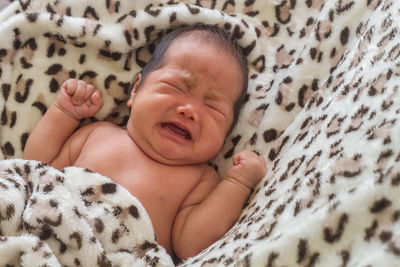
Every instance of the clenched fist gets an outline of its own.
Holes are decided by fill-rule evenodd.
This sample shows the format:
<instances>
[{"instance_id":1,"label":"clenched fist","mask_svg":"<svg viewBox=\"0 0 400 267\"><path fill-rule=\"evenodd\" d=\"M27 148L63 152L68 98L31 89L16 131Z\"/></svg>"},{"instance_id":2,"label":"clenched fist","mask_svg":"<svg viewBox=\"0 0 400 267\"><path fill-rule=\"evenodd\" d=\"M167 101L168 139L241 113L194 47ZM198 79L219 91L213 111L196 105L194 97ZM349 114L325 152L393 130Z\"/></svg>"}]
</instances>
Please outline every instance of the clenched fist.
<instances>
[{"instance_id":1,"label":"clenched fist","mask_svg":"<svg viewBox=\"0 0 400 267\"><path fill-rule=\"evenodd\" d=\"M241 184L245 186L251 190L266 174L266 164L265 159L252 152L248 150L243 150L233 156L233 166L228 170L226 179L232 182Z\"/></svg>"},{"instance_id":2,"label":"clenched fist","mask_svg":"<svg viewBox=\"0 0 400 267\"><path fill-rule=\"evenodd\" d=\"M85 118L94 116L100 110L103 105L102 96L100 90L94 88L94 86L85 82L81 80L70 79L64 82L57 97L55 104L57 107L70 116L74 119L79 120Z\"/></svg>"}]
</instances>

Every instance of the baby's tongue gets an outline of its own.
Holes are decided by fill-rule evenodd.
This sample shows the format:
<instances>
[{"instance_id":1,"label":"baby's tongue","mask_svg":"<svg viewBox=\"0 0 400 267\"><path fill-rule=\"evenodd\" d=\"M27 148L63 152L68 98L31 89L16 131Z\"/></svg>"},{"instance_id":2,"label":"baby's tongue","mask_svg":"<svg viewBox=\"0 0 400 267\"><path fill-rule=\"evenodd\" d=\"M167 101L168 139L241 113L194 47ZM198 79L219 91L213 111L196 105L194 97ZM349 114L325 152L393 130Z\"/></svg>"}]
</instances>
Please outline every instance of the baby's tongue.
<instances>
[{"instance_id":1,"label":"baby's tongue","mask_svg":"<svg viewBox=\"0 0 400 267\"><path fill-rule=\"evenodd\" d=\"M173 132L181 136L186 139L190 139L190 134L184 129L183 129L172 123L166 123L166 127Z\"/></svg>"}]
</instances>

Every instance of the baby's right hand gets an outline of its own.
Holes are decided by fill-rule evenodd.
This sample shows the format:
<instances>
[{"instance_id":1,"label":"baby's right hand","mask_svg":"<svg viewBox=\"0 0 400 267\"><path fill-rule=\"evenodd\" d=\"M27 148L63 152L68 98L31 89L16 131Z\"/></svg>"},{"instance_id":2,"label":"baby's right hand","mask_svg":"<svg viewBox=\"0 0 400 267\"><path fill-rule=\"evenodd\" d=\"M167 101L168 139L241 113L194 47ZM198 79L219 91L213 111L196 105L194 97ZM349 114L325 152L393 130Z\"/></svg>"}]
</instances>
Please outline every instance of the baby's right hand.
<instances>
[{"instance_id":1,"label":"baby's right hand","mask_svg":"<svg viewBox=\"0 0 400 267\"><path fill-rule=\"evenodd\" d=\"M57 107L74 119L79 120L85 118L94 116L101 108L103 104L102 96L100 90L94 88L94 86L85 82L81 80L70 79L64 82L57 97L55 104Z\"/></svg>"}]
</instances>

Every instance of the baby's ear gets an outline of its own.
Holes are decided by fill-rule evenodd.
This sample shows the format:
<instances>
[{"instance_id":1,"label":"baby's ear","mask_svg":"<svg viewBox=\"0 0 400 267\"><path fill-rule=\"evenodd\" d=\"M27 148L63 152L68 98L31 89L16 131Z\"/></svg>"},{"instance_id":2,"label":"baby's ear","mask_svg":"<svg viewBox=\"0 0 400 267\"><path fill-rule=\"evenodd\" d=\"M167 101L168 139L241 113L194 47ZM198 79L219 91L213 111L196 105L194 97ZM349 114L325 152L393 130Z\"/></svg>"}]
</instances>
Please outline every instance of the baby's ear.
<instances>
[{"instance_id":1,"label":"baby's ear","mask_svg":"<svg viewBox=\"0 0 400 267\"><path fill-rule=\"evenodd\" d=\"M131 91L130 96L127 102L127 106L130 107L131 107L133 103L137 92L139 87L139 86L142 76L140 72L136 77L133 87Z\"/></svg>"}]
</instances>

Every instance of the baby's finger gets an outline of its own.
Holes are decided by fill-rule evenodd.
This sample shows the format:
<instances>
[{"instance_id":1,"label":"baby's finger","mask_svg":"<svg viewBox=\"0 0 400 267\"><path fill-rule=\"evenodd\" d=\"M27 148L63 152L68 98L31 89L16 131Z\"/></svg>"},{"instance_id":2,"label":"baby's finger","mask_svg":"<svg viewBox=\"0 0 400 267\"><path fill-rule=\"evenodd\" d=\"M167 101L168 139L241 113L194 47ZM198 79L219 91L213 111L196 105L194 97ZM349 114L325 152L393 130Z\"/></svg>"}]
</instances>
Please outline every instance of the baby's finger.
<instances>
[{"instance_id":1,"label":"baby's finger","mask_svg":"<svg viewBox=\"0 0 400 267\"><path fill-rule=\"evenodd\" d=\"M67 81L63 83L62 87L64 87L66 93L71 96L73 95L77 87L77 81L74 79L71 79L67 80Z\"/></svg>"},{"instance_id":2,"label":"baby's finger","mask_svg":"<svg viewBox=\"0 0 400 267\"><path fill-rule=\"evenodd\" d=\"M233 164L236 165L238 165L240 163L241 159L241 154L240 152L236 154L235 154L232 159L233 160Z\"/></svg>"},{"instance_id":3,"label":"baby's finger","mask_svg":"<svg viewBox=\"0 0 400 267\"><path fill-rule=\"evenodd\" d=\"M86 84L86 88L84 98L86 99L90 99L92 95L95 91L95 89L93 85L91 84Z\"/></svg>"},{"instance_id":4,"label":"baby's finger","mask_svg":"<svg viewBox=\"0 0 400 267\"><path fill-rule=\"evenodd\" d=\"M81 105L86 99L85 100L86 88L86 84L85 82L80 80L80 81L77 82L77 86L75 91L72 97L72 103L75 105Z\"/></svg>"},{"instance_id":5,"label":"baby's finger","mask_svg":"<svg viewBox=\"0 0 400 267\"><path fill-rule=\"evenodd\" d=\"M91 102L96 106L100 106L100 108L103 104L102 96L101 91L97 89L92 95L91 98Z\"/></svg>"}]
</instances>

